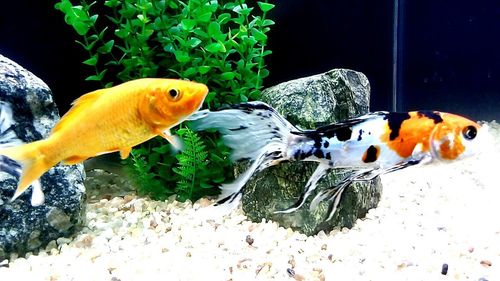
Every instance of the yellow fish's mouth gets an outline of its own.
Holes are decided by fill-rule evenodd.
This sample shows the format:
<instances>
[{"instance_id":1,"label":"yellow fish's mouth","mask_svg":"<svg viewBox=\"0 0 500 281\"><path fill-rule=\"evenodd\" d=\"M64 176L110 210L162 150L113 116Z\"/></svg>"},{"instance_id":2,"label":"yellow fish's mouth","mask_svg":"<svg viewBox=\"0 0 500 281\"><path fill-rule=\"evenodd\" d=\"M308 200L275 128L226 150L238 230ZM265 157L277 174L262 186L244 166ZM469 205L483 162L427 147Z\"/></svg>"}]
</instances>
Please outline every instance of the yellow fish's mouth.
<instances>
[{"instance_id":1,"label":"yellow fish's mouth","mask_svg":"<svg viewBox=\"0 0 500 281\"><path fill-rule=\"evenodd\" d=\"M185 106L190 110L192 111L187 114L189 115L193 113L201 108L205 99L209 92L209 90L207 86L203 84L199 83L196 83L196 89L192 92L194 93L192 97L187 101L186 102Z\"/></svg>"}]
</instances>

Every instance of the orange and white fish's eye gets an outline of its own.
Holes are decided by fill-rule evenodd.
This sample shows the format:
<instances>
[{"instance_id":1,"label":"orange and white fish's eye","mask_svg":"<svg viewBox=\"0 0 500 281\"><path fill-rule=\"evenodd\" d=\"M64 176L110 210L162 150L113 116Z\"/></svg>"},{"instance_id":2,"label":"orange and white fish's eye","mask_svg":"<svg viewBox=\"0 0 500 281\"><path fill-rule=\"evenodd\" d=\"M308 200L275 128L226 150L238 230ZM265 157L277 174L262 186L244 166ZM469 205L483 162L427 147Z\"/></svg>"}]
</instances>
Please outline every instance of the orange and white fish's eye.
<instances>
[{"instance_id":1,"label":"orange and white fish's eye","mask_svg":"<svg viewBox=\"0 0 500 281\"><path fill-rule=\"evenodd\" d=\"M182 94L180 90L174 88L170 88L172 89L169 89L167 94L169 99L172 101L178 101L182 96Z\"/></svg>"},{"instance_id":2,"label":"orange and white fish's eye","mask_svg":"<svg viewBox=\"0 0 500 281\"><path fill-rule=\"evenodd\" d=\"M464 128L463 127L462 133L463 137L468 140L473 140L477 135L477 131L476 127L472 126L468 126Z\"/></svg>"}]
</instances>

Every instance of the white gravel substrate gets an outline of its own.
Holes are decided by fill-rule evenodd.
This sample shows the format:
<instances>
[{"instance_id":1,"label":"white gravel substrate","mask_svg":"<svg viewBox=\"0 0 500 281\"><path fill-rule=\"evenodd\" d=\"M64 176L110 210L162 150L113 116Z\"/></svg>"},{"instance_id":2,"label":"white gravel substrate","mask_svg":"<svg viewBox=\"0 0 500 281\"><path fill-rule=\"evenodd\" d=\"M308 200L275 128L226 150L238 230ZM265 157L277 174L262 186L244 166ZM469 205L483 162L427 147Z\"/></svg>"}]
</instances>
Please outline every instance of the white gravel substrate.
<instances>
[{"instance_id":1,"label":"white gravel substrate","mask_svg":"<svg viewBox=\"0 0 500 281\"><path fill-rule=\"evenodd\" d=\"M483 280L500 280L500 186L497 181L500 176L500 126L492 123L497 147L481 159L471 159L455 163L409 168L383 177L383 197L378 207L370 211L365 219L358 221L353 229L323 233L310 237L279 227L274 222L250 223L239 210L224 218L200 219L200 211L211 202L205 199L196 203L160 202L128 196L88 204L87 225L74 239L61 238L52 243L41 253L23 258L12 257L10 262L4 261L0 267L0 280L239 280ZM443 263L448 265L447 275L441 274Z\"/></svg>"}]
</instances>

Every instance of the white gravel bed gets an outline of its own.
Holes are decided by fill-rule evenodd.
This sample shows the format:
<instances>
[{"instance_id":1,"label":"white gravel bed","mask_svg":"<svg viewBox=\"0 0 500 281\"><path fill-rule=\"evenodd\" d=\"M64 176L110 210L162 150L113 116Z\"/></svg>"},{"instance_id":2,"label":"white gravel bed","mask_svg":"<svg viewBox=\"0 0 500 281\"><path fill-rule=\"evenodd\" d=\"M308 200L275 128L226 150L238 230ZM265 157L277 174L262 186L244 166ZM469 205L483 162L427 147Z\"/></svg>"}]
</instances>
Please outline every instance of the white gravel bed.
<instances>
[{"instance_id":1,"label":"white gravel bed","mask_svg":"<svg viewBox=\"0 0 500 281\"><path fill-rule=\"evenodd\" d=\"M274 222L251 223L238 209L229 216L206 220L200 214L211 202L203 198L194 204L174 202L157 202L132 196L119 197L88 204L87 226L73 239L62 238L50 244L45 251L22 258L12 257L10 262L4 261L0 266L0 280L259 280L500 280L500 187L498 180L500 173L500 132L498 124L492 123L497 147L481 159L470 159L453 163L408 168L383 177L383 196L378 207L369 211L366 218L357 222L354 228L309 237L277 226ZM446 275L441 274L444 263L449 268Z\"/></svg>"}]
</instances>

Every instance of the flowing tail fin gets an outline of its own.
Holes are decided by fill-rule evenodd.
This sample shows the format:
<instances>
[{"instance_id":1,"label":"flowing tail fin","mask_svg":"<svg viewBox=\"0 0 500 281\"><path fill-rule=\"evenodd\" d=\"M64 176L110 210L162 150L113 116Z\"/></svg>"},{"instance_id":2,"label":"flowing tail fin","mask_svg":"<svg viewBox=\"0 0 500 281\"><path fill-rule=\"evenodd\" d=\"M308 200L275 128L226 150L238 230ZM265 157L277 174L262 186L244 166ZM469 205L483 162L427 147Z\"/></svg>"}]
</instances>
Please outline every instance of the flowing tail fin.
<instances>
[{"instance_id":1,"label":"flowing tail fin","mask_svg":"<svg viewBox=\"0 0 500 281\"><path fill-rule=\"evenodd\" d=\"M44 140L32 143L24 144L16 135L12 128L13 121L11 108L9 104L4 102L0 102L0 154L18 162L21 166L20 170L18 166L4 158L0 159L0 170L13 174L21 174L20 180L14 195L11 200L12 201L19 197L31 184L34 187L31 200L31 205L36 206L42 204L44 200L40 183L38 179L42 174L48 170L51 166L46 163L44 155L39 150L40 144Z\"/></svg>"},{"instance_id":2,"label":"flowing tail fin","mask_svg":"<svg viewBox=\"0 0 500 281\"><path fill-rule=\"evenodd\" d=\"M251 102L235 105L230 108L223 109L215 111L203 110L196 113L187 119L191 121L191 128L197 131L213 128L216 129L222 134L222 138L225 144L232 149L231 159L233 162L247 160L251 162L251 166L232 183L222 185L219 203L229 202L232 206L237 206L234 201L239 201L244 186L254 173L285 160L290 159L286 153L289 140L292 135L292 131L298 131L298 129L291 124L280 115L270 106L262 102Z\"/></svg>"},{"instance_id":3,"label":"flowing tail fin","mask_svg":"<svg viewBox=\"0 0 500 281\"><path fill-rule=\"evenodd\" d=\"M44 140L27 144L23 144L18 146L4 148L0 149L0 155L3 155L21 164L22 169L21 174L17 188L11 200L12 202L18 197L31 185L35 186L39 185L38 178L54 165L51 163L47 163L45 155L41 153L39 147L41 142L46 141ZM37 205L44 200L32 197L32 201L33 205ZM33 192L33 196L40 196L39 189Z\"/></svg>"}]
</instances>

